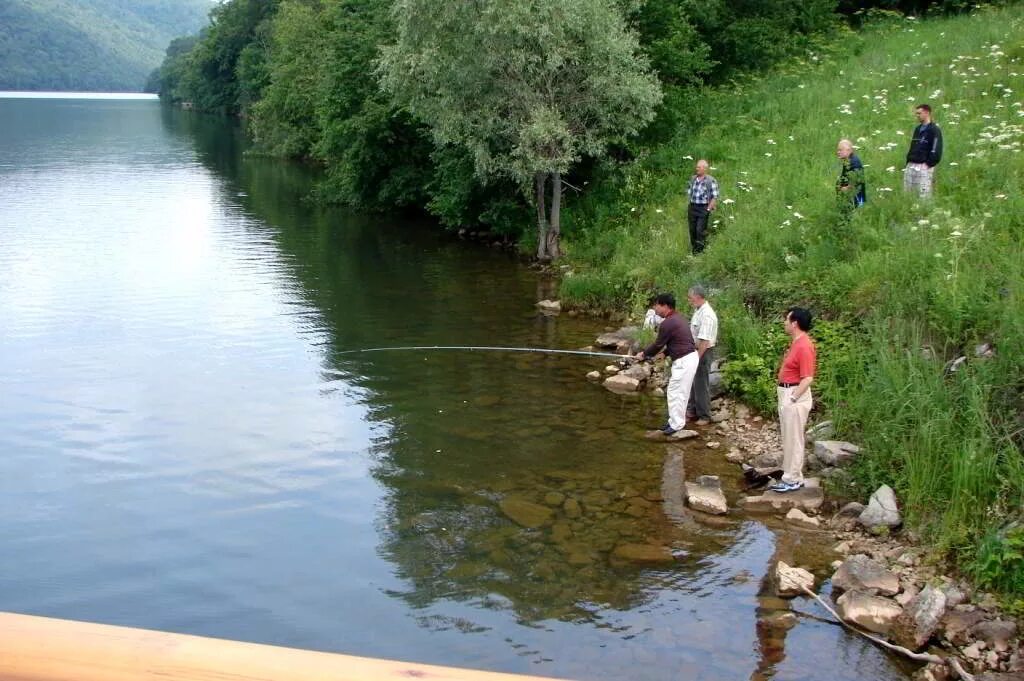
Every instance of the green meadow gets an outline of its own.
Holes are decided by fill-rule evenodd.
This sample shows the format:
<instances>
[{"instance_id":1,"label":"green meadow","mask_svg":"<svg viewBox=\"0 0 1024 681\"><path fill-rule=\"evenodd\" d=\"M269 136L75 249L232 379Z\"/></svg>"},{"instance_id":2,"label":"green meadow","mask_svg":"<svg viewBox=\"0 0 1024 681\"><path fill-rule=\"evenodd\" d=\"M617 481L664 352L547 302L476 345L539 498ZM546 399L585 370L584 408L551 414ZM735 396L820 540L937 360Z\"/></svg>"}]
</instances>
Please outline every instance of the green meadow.
<instances>
[{"instance_id":1,"label":"green meadow","mask_svg":"<svg viewBox=\"0 0 1024 681\"><path fill-rule=\"evenodd\" d=\"M1007 594L1009 603L1024 608L1024 304L1024 153L1024 6L976 9L970 16L924 20L879 14L861 32L843 32L805 57L763 76L694 94L679 105L680 131L623 172L610 172L568 208L562 300L583 308L641 311L650 292L672 290L681 298L691 283L704 283L721 318L729 387L766 412L774 411L774 372L785 341L779 320L787 305L804 305L815 313L820 373L814 385L817 406L811 420L833 419L841 436L865 448L850 476L831 482L837 493L862 500L880 483L893 485L902 503L907 529L933 548L935 561L952 561L981 587ZM917 103L929 102L946 141L933 200L923 203L902 191L902 173ZM689 256L684 188L698 158L707 158L722 189L706 252ZM839 138L850 138L866 168L868 204L847 218L837 207L834 187L839 168L834 149ZM988 342L995 356L976 357L976 347ZM968 358L951 371L951 360Z\"/></svg>"}]
</instances>

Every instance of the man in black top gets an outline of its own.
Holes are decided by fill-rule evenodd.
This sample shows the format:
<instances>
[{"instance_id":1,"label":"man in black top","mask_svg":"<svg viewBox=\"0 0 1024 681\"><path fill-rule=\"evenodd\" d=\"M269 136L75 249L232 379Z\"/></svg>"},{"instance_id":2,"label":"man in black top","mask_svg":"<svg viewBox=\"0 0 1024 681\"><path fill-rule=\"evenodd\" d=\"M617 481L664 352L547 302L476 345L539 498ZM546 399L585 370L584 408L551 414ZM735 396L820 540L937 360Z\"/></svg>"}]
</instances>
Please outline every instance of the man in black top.
<instances>
[{"instance_id":1,"label":"man in black top","mask_svg":"<svg viewBox=\"0 0 1024 681\"><path fill-rule=\"evenodd\" d=\"M667 435L671 436L684 429L686 424L687 403L699 360L688 319L676 312L676 301L671 293L661 293L655 299L655 312L664 319L659 328L658 335L654 342L635 356L638 360L651 359L663 350L672 360L671 374L667 390L668 422L662 431Z\"/></svg>"},{"instance_id":2,"label":"man in black top","mask_svg":"<svg viewBox=\"0 0 1024 681\"><path fill-rule=\"evenodd\" d=\"M940 161L942 154L942 136L940 128L931 120L931 107L927 104L920 104L915 109L915 114L919 123L915 128L906 159L907 163L904 172L904 190L918 194L920 198L925 199L931 197L934 181L934 170Z\"/></svg>"}]
</instances>

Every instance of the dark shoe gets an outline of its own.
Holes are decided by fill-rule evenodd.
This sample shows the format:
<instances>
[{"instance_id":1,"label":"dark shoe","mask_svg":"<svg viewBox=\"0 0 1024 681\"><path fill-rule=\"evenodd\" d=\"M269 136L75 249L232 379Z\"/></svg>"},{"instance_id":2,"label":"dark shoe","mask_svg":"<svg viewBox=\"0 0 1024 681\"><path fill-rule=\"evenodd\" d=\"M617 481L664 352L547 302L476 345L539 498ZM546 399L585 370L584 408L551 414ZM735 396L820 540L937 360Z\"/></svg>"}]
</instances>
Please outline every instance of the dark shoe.
<instances>
[{"instance_id":1,"label":"dark shoe","mask_svg":"<svg viewBox=\"0 0 1024 681\"><path fill-rule=\"evenodd\" d=\"M669 437L674 435L679 431L675 429L674 430L671 426L667 426L660 430L664 435Z\"/></svg>"}]
</instances>

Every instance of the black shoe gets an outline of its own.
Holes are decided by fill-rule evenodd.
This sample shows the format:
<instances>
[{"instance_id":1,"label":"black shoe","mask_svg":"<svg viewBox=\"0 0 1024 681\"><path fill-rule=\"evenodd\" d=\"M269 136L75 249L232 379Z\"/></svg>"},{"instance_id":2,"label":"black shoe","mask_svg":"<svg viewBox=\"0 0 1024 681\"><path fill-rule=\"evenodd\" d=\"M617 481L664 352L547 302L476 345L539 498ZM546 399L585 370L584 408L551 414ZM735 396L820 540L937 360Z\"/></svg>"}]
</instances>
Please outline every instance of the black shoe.
<instances>
[{"instance_id":1,"label":"black shoe","mask_svg":"<svg viewBox=\"0 0 1024 681\"><path fill-rule=\"evenodd\" d=\"M679 432L678 430L674 429L671 426L667 426L660 431L666 436L672 436Z\"/></svg>"}]
</instances>

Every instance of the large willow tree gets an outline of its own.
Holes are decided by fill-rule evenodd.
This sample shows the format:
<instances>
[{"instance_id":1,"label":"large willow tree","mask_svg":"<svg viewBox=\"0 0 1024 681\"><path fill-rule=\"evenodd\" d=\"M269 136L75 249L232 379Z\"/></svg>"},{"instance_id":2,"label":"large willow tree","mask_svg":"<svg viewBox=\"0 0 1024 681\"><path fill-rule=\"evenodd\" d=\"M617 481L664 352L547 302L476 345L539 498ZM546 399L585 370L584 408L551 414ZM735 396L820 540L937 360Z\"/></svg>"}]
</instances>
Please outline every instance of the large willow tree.
<instances>
[{"instance_id":1,"label":"large willow tree","mask_svg":"<svg viewBox=\"0 0 1024 681\"><path fill-rule=\"evenodd\" d=\"M430 127L439 145L461 145L470 151L480 177L513 177L536 202L538 234L537 258L545 261L560 257L560 212L563 176L581 157L602 155L609 144L636 133L651 120L661 96L659 86L639 52L636 36L628 29L618 4L613 0L395 0L393 9L396 42L383 48L379 71L385 89Z\"/></svg>"}]
</instances>

